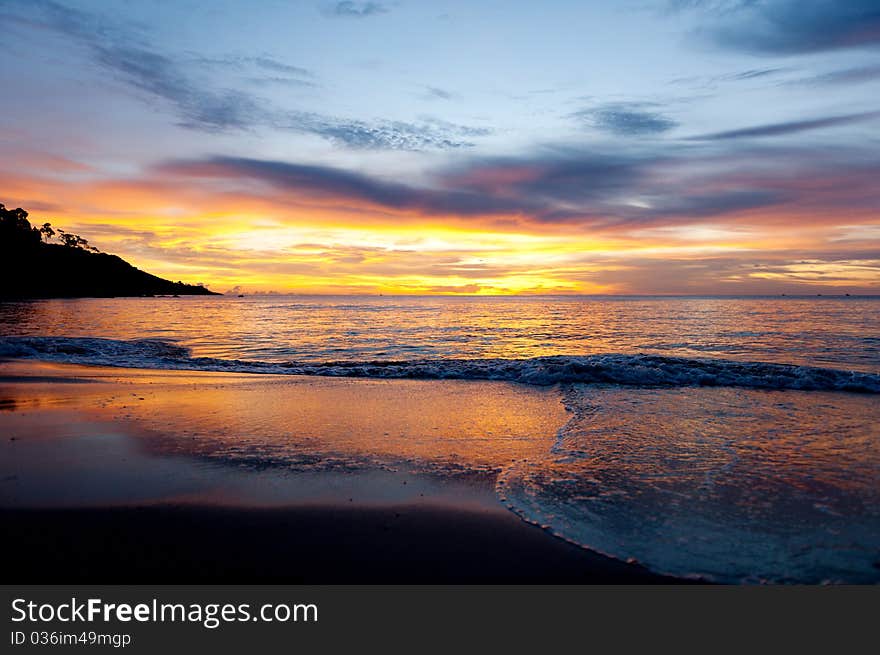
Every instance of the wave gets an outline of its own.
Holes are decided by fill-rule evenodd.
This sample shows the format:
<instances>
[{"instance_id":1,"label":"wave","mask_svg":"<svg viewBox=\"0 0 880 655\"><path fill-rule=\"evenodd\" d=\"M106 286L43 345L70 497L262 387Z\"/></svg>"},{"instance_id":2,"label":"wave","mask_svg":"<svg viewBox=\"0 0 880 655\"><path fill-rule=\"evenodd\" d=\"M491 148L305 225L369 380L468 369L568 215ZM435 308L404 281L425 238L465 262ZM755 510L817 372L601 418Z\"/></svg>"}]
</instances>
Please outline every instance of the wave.
<instances>
[{"instance_id":1,"label":"wave","mask_svg":"<svg viewBox=\"0 0 880 655\"><path fill-rule=\"evenodd\" d=\"M653 387L699 386L880 393L880 374L785 364L637 354L598 354L578 356L551 356L526 359L421 359L388 361L268 362L200 357L193 357L187 348L171 342L157 339L119 340L98 338L45 337L0 337L0 358L23 358L91 365L140 368L367 378L496 380L544 386L562 383L602 384Z\"/></svg>"},{"instance_id":2,"label":"wave","mask_svg":"<svg viewBox=\"0 0 880 655\"><path fill-rule=\"evenodd\" d=\"M636 561L654 572L726 583L880 583L880 488L877 484L878 456L868 447L880 410L873 398L848 393L822 399L820 417L816 416L817 402L805 394L793 399L783 392L734 389L580 388L572 385L563 391L563 401L571 415L548 452L510 462L499 475L495 487L501 501L522 519L572 543L626 561Z\"/></svg>"}]
</instances>

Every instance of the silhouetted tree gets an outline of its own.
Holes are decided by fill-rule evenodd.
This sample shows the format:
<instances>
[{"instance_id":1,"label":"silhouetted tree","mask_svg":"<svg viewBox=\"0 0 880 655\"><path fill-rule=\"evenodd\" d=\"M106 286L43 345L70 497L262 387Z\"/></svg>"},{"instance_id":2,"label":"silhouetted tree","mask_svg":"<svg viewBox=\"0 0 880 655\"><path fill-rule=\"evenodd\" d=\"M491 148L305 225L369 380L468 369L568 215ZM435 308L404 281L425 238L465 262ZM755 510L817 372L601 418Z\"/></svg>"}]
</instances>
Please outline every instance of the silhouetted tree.
<instances>
[{"instance_id":1,"label":"silhouetted tree","mask_svg":"<svg viewBox=\"0 0 880 655\"><path fill-rule=\"evenodd\" d=\"M61 228L53 229L50 223L45 223L39 231L46 239L47 244L53 236L57 235L63 246L94 252L100 252L98 248L89 245L87 240L78 235L67 232Z\"/></svg>"},{"instance_id":2,"label":"silhouetted tree","mask_svg":"<svg viewBox=\"0 0 880 655\"><path fill-rule=\"evenodd\" d=\"M27 218L28 212L20 208L10 210L0 203L0 241L4 248L27 247L41 243L41 234L36 228L32 228Z\"/></svg>"},{"instance_id":3,"label":"silhouetted tree","mask_svg":"<svg viewBox=\"0 0 880 655\"><path fill-rule=\"evenodd\" d=\"M49 243L56 235L64 246L87 251L100 252L95 246L90 246L87 240L78 235L66 232L59 228L57 230L52 228L50 223L46 222L40 228L32 227L27 218L29 213L21 208L9 210L0 202L0 239L4 248L35 246L43 242Z\"/></svg>"},{"instance_id":4,"label":"silhouetted tree","mask_svg":"<svg viewBox=\"0 0 880 655\"><path fill-rule=\"evenodd\" d=\"M28 219L28 212L20 208L9 209L0 203L0 299L19 298L143 296L161 294L194 294L205 295L213 293L203 287L171 282L139 270L117 256L100 253L83 238L45 222L39 227L32 226Z\"/></svg>"},{"instance_id":5,"label":"silhouetted tree","mask_svg":"<svg viewBox=\"0 0 880 655\"><path fill-rule=\"evenodd\" d=\"M47 243L54 237L56 233L48 222L43 224L39 231Z\"/></svg>"}]
</instances>

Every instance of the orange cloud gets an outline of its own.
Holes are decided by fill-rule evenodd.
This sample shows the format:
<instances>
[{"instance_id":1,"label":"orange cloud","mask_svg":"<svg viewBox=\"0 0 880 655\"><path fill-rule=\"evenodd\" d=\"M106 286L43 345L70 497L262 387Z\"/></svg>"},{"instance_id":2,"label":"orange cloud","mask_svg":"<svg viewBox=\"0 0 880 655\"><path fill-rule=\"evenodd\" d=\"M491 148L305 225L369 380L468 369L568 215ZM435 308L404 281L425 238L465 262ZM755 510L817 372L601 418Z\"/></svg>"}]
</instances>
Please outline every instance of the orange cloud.
<instances>
[{"instance_id":1,"label":"orange cloud","mask_svg":"<svg viewBox=\"0 0 880 655\"><path fill-rule=\"evenodd\" d=\"M794 179L787 188L799 191L793 202L754 207L719 183L691 190L690 200L679 203L679 217L658 212L656 198L618 193L616 176L600 175L607 185L600 198L615 196L630 215L603 216L589 208L593 190L584 195L585 218L556 215L557 208L580 197L572 166L548 173L549 167L497 164L442 177L436 187L424 189L335 170L300 166L269 166L268 172L246 160L243 172L213 162L162 166L130 178L99 177L91 168L36 154L28 160L43 172L0 170L5 204L31 209L36 223L47 221L82 234L105 251L114 252L142 268L165 277L205 283L214 288L323 293L768 293L829 288L858 292L876 291L880 274L875 235L878 228L861 175L845 182ZM851 200L846 217L834 216L826 207ZM701 213L712 199L726 211ZM534 198L520 198L541 181ZM729 185L745 184L745 178L732 175Z\"/></svg>"}]
</instances>

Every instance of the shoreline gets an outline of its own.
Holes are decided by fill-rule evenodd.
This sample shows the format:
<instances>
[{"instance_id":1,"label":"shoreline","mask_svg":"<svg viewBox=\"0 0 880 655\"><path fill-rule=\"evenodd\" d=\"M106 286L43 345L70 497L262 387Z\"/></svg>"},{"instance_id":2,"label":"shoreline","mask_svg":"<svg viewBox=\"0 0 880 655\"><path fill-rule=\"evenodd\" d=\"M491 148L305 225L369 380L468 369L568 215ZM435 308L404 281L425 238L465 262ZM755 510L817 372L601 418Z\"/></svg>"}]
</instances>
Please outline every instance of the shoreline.
<instances>
[{"instance_id":1,"label":"shoreline","mask_svg":"<svg viewBox=\"0 0 880 655\"><path fill-rule=\"evenodd\" d=\"M523 388L504 382L318 379L282 376L97 368L16 360L0 363L0 416L10 436L0 443L0 517L10 538L10 581L16 583L543 583L660 583L681 582L573 545L517 517L495 496L494 483L499 463L548 449L566 416L556 390Z\"/></svg>"},{"instance_id":2,"label":"shoreline","mask_svg":"<svg viewBox=\"0 0 880 655\"><path fill-rule=\"evenodd\" d=\"M249 508L162 505L134 507L65 509L0 509L0 519L14 537L9 559L8 582L18 584L74 583L151 584L239 583L290 584L448 584L524 583L545 584L667 584L687 581L657 575L639 566L618 561L568 543L510 514L412 506Z\"/></svg>"}]
</instances>

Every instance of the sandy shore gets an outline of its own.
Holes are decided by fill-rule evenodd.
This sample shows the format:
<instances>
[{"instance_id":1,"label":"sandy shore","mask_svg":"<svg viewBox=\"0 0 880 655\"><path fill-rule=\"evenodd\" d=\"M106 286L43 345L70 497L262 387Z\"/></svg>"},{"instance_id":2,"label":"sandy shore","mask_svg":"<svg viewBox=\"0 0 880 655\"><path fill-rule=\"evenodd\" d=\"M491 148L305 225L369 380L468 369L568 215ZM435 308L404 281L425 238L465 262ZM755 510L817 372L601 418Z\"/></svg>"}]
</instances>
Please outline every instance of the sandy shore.
<instances>
[{"instance_id":1,"label":"sandy shore","mask_svg":"<svg viewBox=\"0 0 880 655\"><path fill-rule=\"evenodd\" d=\"M1 510L0 519L14 537L6 577L10 583L86 582L91 583L301 583L324 584L365 583L649 583L668 581L637 567L612 560L563 542L510 515L418 506L247 508L166 505L104 509L49 510Z\"/></svg>"},{"instance_id":2,"label":"sandy shore","mask_svg":"<svg viewBox=\"0 0 880 655\"><path fill-rule=\"evenodd\" d=\"M568 544L517 518L499 502L494 492L495 477L506 462L546 451L566 417L556 390L490 382L382 381L90 368L17 361L0 363L0 518L9 536L9 582L178 583L205 582L411 583L514 582L642 583L670 581L641 569Z\"/></svg>"}]
</instances>

